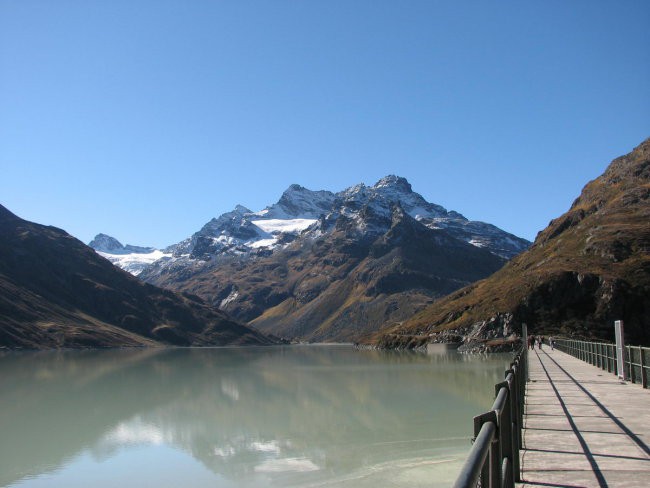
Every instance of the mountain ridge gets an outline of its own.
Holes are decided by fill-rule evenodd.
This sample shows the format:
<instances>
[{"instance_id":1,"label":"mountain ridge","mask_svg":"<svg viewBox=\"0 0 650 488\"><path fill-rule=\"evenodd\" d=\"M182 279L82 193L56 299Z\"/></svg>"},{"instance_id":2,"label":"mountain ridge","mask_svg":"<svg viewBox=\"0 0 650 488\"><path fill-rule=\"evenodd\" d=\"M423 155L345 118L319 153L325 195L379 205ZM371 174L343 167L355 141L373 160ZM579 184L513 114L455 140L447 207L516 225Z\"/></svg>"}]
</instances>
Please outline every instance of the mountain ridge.
<instances>
[{"instance_id":1,"label":"mountain ridge","mask_svg":"<svg viewBox=\"0 0 650 488\"><path fill-rule=\"evenodd\" d=\"M207 307L197 296L181 295L146 284L103 259L92 249L60 229L29 222L20 218L0 205L0 293L0 346L14 348L104 347L133 346L255 344L269 344L275 342L256 330L236 322L223 312Z\"/></svg>"},{"instance_id":2,"label":"mountain ridge","mask_svg":"<svg viewBox=\"0 0 650 488\"><path fill-rule=\"evenodd\" d=\"M277 202L256 213L241 205L212 219L190 237L165 249L166 256L144 266L138 276L144 281L159 286L200 296L203 300L268 333L292 339L312 341L355 341L383 325L405 320L433 300L486 276L500 268L506 260L527 247L529 242L486 223L469 221L461 214L425 200L404 177L389 174L370 186L361 183L335 193L324 190L313 191L297 184L289 185ZM121 256L105 256L119 266Z\"/></svg>"},{"instance_id":3,"label":"mountain ridge","mask_svg":"<svg viewBox=\"0 0 650 488\"><path fill-rule=\"evenodd\" d=\"M144 271L140 278L157 285L198 295L208 302L227 311L240 320L250 323L264 332L288 338L311 341L353 341L377 328L385 322L405 319L430 301L491 273L502 266L505 259L453 236L445 228L430 228L410 215L398 202L369 198L366 187L357 187L338 203L337 211L325 215L272 252L261 250L252 253L224 254L198 259L178 256L155 263Z\"/></svg>"},{"instance_id":4,"label":"mountain ridge","mask_svg":"<svg viewBox=\"0 0 650 488\"><path fill-rule=\"evenodd\" d=\"M164 260L169 257L208 260L220 255L233 255L249 253L266 254L289 243L299 235L315 225L314 232L325 231L341 216L355 219L363 207L389 219L391 204L398 203L412 216L431 228L445 228L457 237L478 247L485 247L498 256L508 259L525 249L530 243L485 222L467 220L462 214L427 201L419 194L413 191L410 183L403 177L389 175L380 179L372 187L361 183L335 193L325 190L309 190L298 184L292 184L282 194L278 201L256 213L239 204L232 210L212 219L190 237L163 249L158 259ZM121 250L112 254L95 242L97 238L89 244L120 267L125 267L118 256L126 253ZM152 259L146 262L140 271L156 261ZM153 249L134 246L129 247L140 249Z\"/></svg>"},{"instance_id":5,"label":"mountain ridge","mask_svg":"<svg viewBox=\"0 0 650 488\"><path fill-rule=\"evenodd\" d=\"M453 293L424 309L402 324L388 329L374 336L371 341L382 347L417 347L430 342L463 341L471 347L485 348L488 341L511 336L526 322L530 334L559 334L590 339L613 340L613 320L624 319L627 339L634 344L650 345L650 230L650 137L627 154L612 161L603 174L587 184L566 213L551 221L547 228L539 232L531 248L517 256L492 276Z\"/></svg>"}]
</instances>

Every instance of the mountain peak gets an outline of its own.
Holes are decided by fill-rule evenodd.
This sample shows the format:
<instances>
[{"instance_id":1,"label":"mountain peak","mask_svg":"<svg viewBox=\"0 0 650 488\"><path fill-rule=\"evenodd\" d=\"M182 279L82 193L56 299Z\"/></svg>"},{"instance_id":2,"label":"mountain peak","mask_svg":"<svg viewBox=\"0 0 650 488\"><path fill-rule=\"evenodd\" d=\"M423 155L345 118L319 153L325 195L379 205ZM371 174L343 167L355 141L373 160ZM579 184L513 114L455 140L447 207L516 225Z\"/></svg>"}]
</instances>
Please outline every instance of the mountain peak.
<instances>
[{"instance_id":1,"label":"mountain peak","mask_svg":"<svg viewBox=\"0 0 650 488\"><path fill-rule=\"evenodd\" d=\"M487 279L437 301L381 338L382 344L393 347L407 343L415 337L428 337L433 343L451 333L465 336L464 342L478 348L485 347L484 338L501 339L512 325L526 323L534 334L561 334L576 337L611 341L613 337L612 323L617 319L625 322L626 340L638 344L648 344L650 340L650 317L642 311L650 309L650 256L647 251L650 240L648 213L650 206L650 139L647 139L631 152L612 161L603 174L587 184L569 210L552 221L547 228L539 233L534 245Z\"/></svg>"},{"instance_id":2,"label":"mountain peak","mask_svg":"<svg viewBox=\"0 0 650 488\"><path fill-rule=\"evenodd\" d=\"M88 245L92 248L98 251L103 252L109 253L118 251L122 251L125 247L118 240L108 235L102 233L98 233L95 237Z\"/></svg>"},{"instance_id":3,"label":"mountain peak","mask_svg":"<svg viewBox=\"0 0 650 488\"><path fill-rule=\"evenodd\" d=\"M300 191L307 190L306 188L298 184L294 183L295 184L291 184L284 193L295 191Z\"/></svg>"},{"instance_id":4,"label":"mountain peak","mask_svg":"<svg viewBox=\"0 0 650 488\"><path fill-rule=\"evenodd\" d=\"M328 212L331 207L335 197L333 193L325 190L316 191L310 190L298 184L292 184L285 190L277 203L261 211L259 214L267 218L278 218L282 219L291 218L310 218L315 219Z\"/></svg>"},{"instance_id":5,"label":"mountain peak","mask_svg":"<svg viewBox=\"0 0 650 488\"><path fill-rule=\"evenodd\" d=\"M0 205L0 222L7 222L12 221L19 220L19 217L18 217L6 208L4 206Z\"/></svg>"},{"instance_id":6,"label":"mountain peak","mask_svg":"<svg viewBox=\"0 0 650 488\"><path fill-rule=\"evenodd\" d=\"M408 182L406 178L394 175L387 175L379 180L379 181L372 187L376 189L389 187L397 189L406 193L412 192L412 188L410 183Z\"/></svg>"},{"instance_id":7,"label":"mountain peak","mask_svg":"<svg viewBox=\"0 0 650 488\"><path fill-rule=\"evenodd\" d=\"M240 204L237 204L234 209L231 213L239 214L243 214L252 213L252 211L248 208Z\"/></svg>"}]
</instances>

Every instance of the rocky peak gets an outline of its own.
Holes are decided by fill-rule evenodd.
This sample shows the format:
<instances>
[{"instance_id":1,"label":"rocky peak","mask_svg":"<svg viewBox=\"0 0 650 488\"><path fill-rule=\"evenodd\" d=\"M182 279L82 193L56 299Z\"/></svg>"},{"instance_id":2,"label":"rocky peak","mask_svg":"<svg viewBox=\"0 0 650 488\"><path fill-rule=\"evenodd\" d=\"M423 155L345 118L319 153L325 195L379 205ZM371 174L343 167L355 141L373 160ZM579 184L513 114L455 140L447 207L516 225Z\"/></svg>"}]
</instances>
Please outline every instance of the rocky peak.
<instances>
[{"instance_id":1,"label":"rocky peak","mask_svg":"<svg viewBox=\"0 0 650 488\"><path fill-rule=\"evenodd\" d=\"M332 192L322 190L318 191L313 191L301 186L297 184L292 184L285 190L277 203L259 212L260 216L266 218L310 218L315 219L330 211L335 197Z\"/></svg>"},{"instance_id":2,"label":"rocky peak","mask_svg":"<svg viewBox=\"0 0 650 488\"><path fill-rule=\"evenodd\" d=\"M241 205L237 205L234 210L224 213L218 217L212 219L200 230L198 234L203 235L215 236L220 234L222 231L234 227L232 226L238 227L241 223L245 215L252 213L249 209Z\"/></svg>"},{"instance_id":3,"label":"rocky peak","mask_svg":"<svg viewBox=\"0 0 650 488\"><path fill-rule=\"evenodd\" d=\"M241 215L252 213L252 211L246 207L240 204L236 204L235 209L230 213L234 214Z\"/></svg>"},{"instance_id":4,"label":"rocky peak","mask_svg":"<svg viewBox=\"0 0 650 488\"><path fill-rule=\"evenodd\" d=\"M426 226L416 220L405 211L399 203L391 205L391 217L390 228L385 236L390 239L402 239L417 238L419 233L431 231Z\"/></svg>"},{"instance_id":5,"label":"rocky peak","mask_svg":"<svg viewBox=\"0 0 650 488\"><path fill-rule=\"evenodd\" d=\"M411 193L412 189L411 185L406 178L393 175L389 175L380 179L373 187L374 189L387 188L393 189L398 191L402 193Z\"/></svg>"},{"instance_id":6,"label":"rocky peak","mask_svg":"<svg viewBox=\"0 0 650 488\"><path fill-rule=\"evenodd\" d=\"M144 247L127 244L128 245L123 245L116 239L100 232L88 245L92 248L99 252L110 254L122 255L129 254L147 254L153 252L155 249L151 247Z\"/></svg>"},{"instance_id":7,"label":"rocky peak","mask_svg":"<svg viewBox=\"0 0 650 488\"><path fill-rule=\"evenodd\" d=\"M113 253L121 251L125 248L117 239L102 233L96 235L94 239L88 244L89 246L97 251L108 253Z\"/></svg>"},{"instance_id":8,"label":"rocky peak","mask_svg":"<svg viewBox=\"0 0 650 488\"><path fill-rule=\"evenodd\" d=\"M403 209L399 203L391 205L391 228L397 225L406 219L410 218Z\"/></svg>"}]
</instances>

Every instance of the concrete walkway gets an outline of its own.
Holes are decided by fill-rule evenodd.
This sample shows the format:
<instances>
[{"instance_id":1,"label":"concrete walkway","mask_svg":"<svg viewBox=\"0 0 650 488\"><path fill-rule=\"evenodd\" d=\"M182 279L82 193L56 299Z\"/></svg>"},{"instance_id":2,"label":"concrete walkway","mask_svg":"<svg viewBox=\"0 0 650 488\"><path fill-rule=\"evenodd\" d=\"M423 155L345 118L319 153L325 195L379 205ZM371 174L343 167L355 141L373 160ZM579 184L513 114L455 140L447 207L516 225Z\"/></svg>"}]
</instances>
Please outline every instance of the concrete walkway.
<instances>
[{"instance_id":1,"label":"concrete walkway","mask_svg":"<svg viewBox=\"0 0 650 488\"><path fill-rule=\"evenodd\" d=\"M529 351L530 380L527 389L521 461L523 482L516 486L522 487L643 487L650 488L650 390L644 390L640 386L621 382L616 376L544 345L544 350Z\"/></svg>"}]
</instances>

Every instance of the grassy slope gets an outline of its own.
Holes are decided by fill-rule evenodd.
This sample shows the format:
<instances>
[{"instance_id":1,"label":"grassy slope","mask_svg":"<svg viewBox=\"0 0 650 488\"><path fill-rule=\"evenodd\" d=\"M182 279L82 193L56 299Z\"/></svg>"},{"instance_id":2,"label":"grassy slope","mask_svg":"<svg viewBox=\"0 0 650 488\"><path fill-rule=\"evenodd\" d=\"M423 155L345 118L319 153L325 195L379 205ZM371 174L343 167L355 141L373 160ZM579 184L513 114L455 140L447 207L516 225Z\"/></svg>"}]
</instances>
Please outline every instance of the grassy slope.
<instances>
[{"instance_id":1,"label":"grassy slope","mask_svg":"<svg viewBox=\"0 0 650 488\"><path fill-rule=\"evenodd\" d=\"M526 322L535 331L546 333L562 333L610 339L613 319L625 319L627 332L634 342L650 344L650 210L650 139L645 141L631 153L613 161L604 174L587 185L567 213L551 222L538 236L533 246L488 278L458 291L431 305L401 325L386 331L373 339L388 346L426 339L431 334L444 330L459 329L504 313L513 313L516 323Z\"/></svg>"}]
</instances>

